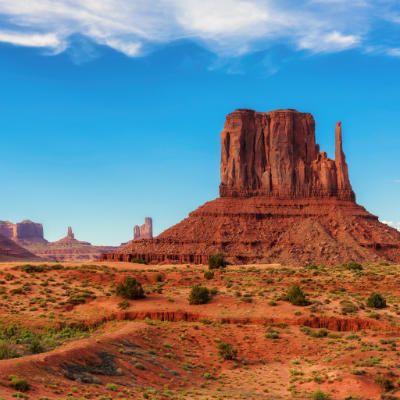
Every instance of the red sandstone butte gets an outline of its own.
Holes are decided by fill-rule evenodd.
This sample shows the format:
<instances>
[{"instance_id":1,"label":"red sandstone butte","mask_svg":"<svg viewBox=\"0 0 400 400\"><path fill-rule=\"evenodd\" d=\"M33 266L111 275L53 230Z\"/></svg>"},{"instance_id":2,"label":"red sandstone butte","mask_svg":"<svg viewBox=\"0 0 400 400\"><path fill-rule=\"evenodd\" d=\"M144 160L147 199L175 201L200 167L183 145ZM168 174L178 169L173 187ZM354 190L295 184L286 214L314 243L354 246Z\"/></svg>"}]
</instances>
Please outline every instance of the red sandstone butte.
<instances>
[{"instance_id":1,"label":"red sandstone butte","mask_svg":"<svg viewBox=\"0 0 400 400\"><path fill-rule=\"evenodd\" d=\"M261 113L250 110L238 110L228 115L221 137L221 176L220 193L221 197L230 197L269 196L293 199L297 198L334 196L344 200L354 200L354 196L348 176L348 170L342 147L341 123L336 124L336 160L330 160L325 153L320 151L315 139L315 123L311 114L298 112L293 110L279 110L266 113Z\"/></svg>"},{"instance_id":2,"label":"red sandstone butte","mask_svg":"<svg viewBox=\"0 0 400 400\"><path fill-rule=\"evenodd\" d=\"M353 261L381 261L400 262L400 232L382 223L357 203L349 179L348 168L342 146L342 127L340 121L336 126L336 143L335 160L328 159L326 152L321 152L315 138L315 123L312 115L289 109L269 112L257 112L241 108L228 115L221 136L221 172L220 197L203 205L178 224L168 229L153 240L138 240L130 242L117 252L104 255L104 259L125 261L140 258L152 263L168 262L191 263L206 263L210 255L220 252L224 253L229 261L237 263L251 263L255 262L299 264L314 263L332 264Z\"/></svg>"}]
</instances>

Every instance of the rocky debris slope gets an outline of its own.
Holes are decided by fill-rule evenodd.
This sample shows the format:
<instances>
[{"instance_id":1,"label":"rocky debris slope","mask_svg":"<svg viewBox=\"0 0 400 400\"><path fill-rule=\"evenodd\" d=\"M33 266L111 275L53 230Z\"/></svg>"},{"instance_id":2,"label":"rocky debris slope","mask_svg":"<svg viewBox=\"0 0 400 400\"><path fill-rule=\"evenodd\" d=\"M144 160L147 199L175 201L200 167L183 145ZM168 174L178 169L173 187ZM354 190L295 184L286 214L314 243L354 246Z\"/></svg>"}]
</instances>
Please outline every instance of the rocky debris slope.
<instances>
[{"instance_id":1,"label":"rocky debris slope","mask_svg":"<svg viewBox=\"0 0 400 400\"><path fill-rule=\"evenodd\" d=\"M291 110L280 110L264 113L260 113L250 110L238 110L228 115L221 137L221 171L220 198L203 205L178 224L170 228L152 240L139 240L130 242L119 251L103 256L109 260L120 260L143 259L150 262L206 263L210 255L222 251L231 262L244 263L258 262L300 264L315 263L332 264L353 261L400 261L400 232L384 224L355 202L355 196L350 183L347 164L342 146L342 125L337 123L335 135L336 145L335 160L329 159L325 153L320 151L315 138L315 124L312 115Z\"/></svg>"},{"instance_id":2,"label":"rocky debris slope","mask_svg":"<svg viewBox=\"0 0 400 400\"><path fill-rule=\"evenodd\" d=\"M38 260L39 258L24 248L20 246L10 239L0 233L0 261L8 261L31 260Z\"/></svg>"}]
</instances>

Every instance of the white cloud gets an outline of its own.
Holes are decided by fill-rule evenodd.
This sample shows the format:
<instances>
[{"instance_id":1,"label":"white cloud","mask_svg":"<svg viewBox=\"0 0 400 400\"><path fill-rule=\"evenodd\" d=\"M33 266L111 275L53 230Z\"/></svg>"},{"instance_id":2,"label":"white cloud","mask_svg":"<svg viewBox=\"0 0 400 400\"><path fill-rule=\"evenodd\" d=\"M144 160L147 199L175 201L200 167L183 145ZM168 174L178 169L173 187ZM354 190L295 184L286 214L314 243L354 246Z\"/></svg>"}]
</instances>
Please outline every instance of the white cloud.
<instances>
[{"instance_id":1,"label":"white cloud","mask_svg":"<svg viewBox=\"0 0 400 400\"><path fill-rule=\"evenodd\" d=\"M9 43L14 45L30 47L44 47L58 49L62 48L63 44L56 34L50 33L46 34L32 33L21 33L9 31L0 31L0 42L4 42Z\"/></svg>"},{"instance_id":2,"label":"white cloud","mask_svg":"<svg viewBox=\"0 0 400 400\"><path fill-rule=\"evenodd\" d=\"M0 0L0 26L6 26L0 37L1 41L17 45L43 47L62 49L68 45L70 37L77 34L85 36L97 43L106 45L130 56L142 55L148 47L184 38L194 40L220 55L229 56L241 55L253 51L267 48L277 42L285 43L298 49L316 52L336 52L355 47L366 46L364 39L377 15L382 14L382 18L395 24L397 20L390 11L390 3L396 0L385 0L386 7L378 7L376 0L304 0L300 1L290 0L128 0ZM394 47L391 52L387 51L387 55L397 55Z\"/></svg>"},{"instance_id":3,"label":"white cloud","mask_svg":"<svg viewBox=\"0 0 400 400\"><path fill-rule=\"evenodd\" d=\"M387 55L389 55L395 57L400 57L400 48L390 48L386 50Z\"/></svg>"},{"instance_id":4,"label":"white cloud","mask_svg":"<svg viewBox=\"0 0 400 400\"><path fill-rule=\"evenodd\" d=\"M345 35L337 31L333 31L323 35L316 35L314 34L300 39L299 43L299 47L303 49L307 49L316 52L325 52L338 51L350 48L356 46L361 40L360 36L352 35Z\"/></svg>"},{"instance_id":5,"label":"white cloud","mask_svg":"<svg viewBox=\"0 0 400 400\"><path fill-rule=\"evenodd\" d=\"M399 222L387 221L381 221L384 223L387 225L388 225L400 231L400 220Z\"/></svg>"}]
</instances>

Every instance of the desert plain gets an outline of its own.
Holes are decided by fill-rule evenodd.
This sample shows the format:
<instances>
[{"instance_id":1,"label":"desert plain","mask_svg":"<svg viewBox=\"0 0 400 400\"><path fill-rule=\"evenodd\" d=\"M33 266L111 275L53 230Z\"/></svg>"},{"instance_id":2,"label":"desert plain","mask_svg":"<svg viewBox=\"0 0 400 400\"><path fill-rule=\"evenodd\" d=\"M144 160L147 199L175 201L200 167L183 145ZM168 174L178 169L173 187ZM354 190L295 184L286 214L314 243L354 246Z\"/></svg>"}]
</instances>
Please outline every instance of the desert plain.
<instances>
[{"instance_id":1,"label":"desert plain","mask_svg":"<svg viewBox=\"0 0 400 400\"><path fill-rule=\"evenodd\" d=\"M133 263L96 262L91 264L2 262L0 268L0 398L6 400L18 398L35 400L130 399L336 399L344 400L395 399L399 391L400 267L386 263L292 266L275 264L233 265L211 270L206 265L148 265ZM132 277L142 284L145 294L143 299L127 300L116 294L116 287L127 277ZM209 288L210 300L205 304L189 304L189 294L195 285ZM302 305L296 305L287 300L288 289L295 286L300 288L307 301ZM377 292L386 300L386 307L376 308L368 305L368 297Z\"/></svg>"}]
</instances>

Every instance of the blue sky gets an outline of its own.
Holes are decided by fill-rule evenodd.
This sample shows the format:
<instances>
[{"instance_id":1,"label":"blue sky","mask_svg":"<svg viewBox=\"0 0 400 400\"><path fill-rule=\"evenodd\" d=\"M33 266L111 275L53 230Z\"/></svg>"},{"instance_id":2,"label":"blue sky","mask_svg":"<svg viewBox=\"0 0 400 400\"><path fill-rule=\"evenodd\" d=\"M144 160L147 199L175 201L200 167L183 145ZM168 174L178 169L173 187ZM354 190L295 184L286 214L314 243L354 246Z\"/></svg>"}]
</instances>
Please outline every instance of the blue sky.
<instances>
[{"instance_id":1,"label":"blue sky","mask_svg":"<svg viewBox=\"0 0 400 400\"><path fill-rule=\"evenodd\" d=\"M72 226L78 238L98 244L118 244L131 238L133 225L141 222L146 215L153 216L156 233L178 222L196 207L218 196L219 170L219 134L223 126L225 115L236 108L248 107L263 111L279 108L295 108L313 113L317 124L317 141L333 157L335 121L343 121L345 146L352 183L360 203L385 221L400 222L399 116L400 92L400 7L392 0L375 1L355 0L349 5L343 0L278 1L256 0L221 0L217 1L165 0L144 1L94 0L31 0L25 4L10 0L0 0L0 130L2 139L0 149L0 180L2 189L0 219L18 221L27 218L44 223L46 237L53 241L64 235L67 227Z\"/></svg>"}]
</instances>

